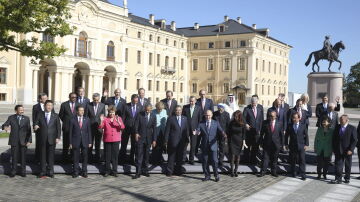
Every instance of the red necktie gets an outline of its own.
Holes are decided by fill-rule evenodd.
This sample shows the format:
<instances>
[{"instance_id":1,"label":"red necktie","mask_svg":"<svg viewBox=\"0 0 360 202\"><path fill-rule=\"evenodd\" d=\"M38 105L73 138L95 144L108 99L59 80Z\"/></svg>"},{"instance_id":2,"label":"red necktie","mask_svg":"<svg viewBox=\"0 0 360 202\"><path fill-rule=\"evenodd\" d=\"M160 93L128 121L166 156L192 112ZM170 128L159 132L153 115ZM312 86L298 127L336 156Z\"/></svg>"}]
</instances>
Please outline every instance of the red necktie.
<instances>
[{"instance_id":1,"label":"red necktie","mask_svg":"<svg viewBox=\"0 0 360 202\"><path fill-rule=\"evenodd\" d=\"M253 110L254 116L256 120L257 113L256 108L256 107L254 107Z\"/></svg>"},{"instance_id":2,"label":"red necktie","mask_svg":"<svg viewBox=\"0 0 360 202\"><path fill-rule=\"evenodd\" d=\"M71 110L73 114L74 112L74 103L71 103Z\"/></svg>"},{"instance_id":3,"label":"red necktie","mask_svg":"<svg viewBox=\"0 0 360 202\"><path fill-rule=\"evenodd\" d=\"M82 123L82 118L80 116L79 120L79 124L80 128L82 128L83 122Z\"/></svg>"},{"instance_id":4,"label":"red necktie","mask_svg":"<svg viewBox=\"0 0 360 202\"><path fill-rule=\"evenodd\" d=\"M272 122L271 125L271 132L274 133L274 122Z\"/></svg>"}]
</instances>

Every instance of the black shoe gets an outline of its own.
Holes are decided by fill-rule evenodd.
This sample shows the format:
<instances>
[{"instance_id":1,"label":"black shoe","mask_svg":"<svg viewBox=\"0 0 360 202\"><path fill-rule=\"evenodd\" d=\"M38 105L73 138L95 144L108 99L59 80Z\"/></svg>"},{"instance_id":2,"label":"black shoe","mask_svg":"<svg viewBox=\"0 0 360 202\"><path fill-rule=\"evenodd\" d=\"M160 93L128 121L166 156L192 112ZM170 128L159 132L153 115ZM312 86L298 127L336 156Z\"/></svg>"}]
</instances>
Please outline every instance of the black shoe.
<instances>
[{"instance_id":1,"label":"black shoe","mask_svg":"<svg viewBox=\"0 0 360 202\"><path fill-rule=\"evenodd\" d=\"M140 174L136 174L133 178L134 179L140 178Z\"/></svg>"},{"instance_id":2,"label":"black shoe","mask_svg":"<svg viewBox=\"0 0 360 202\"><path fill-rule=\"evenodd\" d=\"M102 176L107 177L109 176L109 173L106 173Z\"/></svg>"},{"instance_id":3,"label":"black shoe","mask_svg":"<svg viewBox=\"0 0 360 202\"><path fill-rule=\"evenodd\" d=\"M321 175L318 175L317 178L319 181L321 179Z\"/></svg>"},{"instance_id":4,"label":"black shoe","mask_svg":"<svg viewBox=\"0 0 360 202\"><path fill-rule=\"evenodd\" d=\"M342 181L340 180L331 180L331 182L329 183L334 184L342 184Z\"/></svg>"},{"instance_id":5,"label":"black shoe","mask_svg":"<svg viewBox=\"0 0 360 202\"><path fill-rule=\"evenodd\" d=\"M292 172L291 177L295 177L294 178L297 176L295 175L297 174L293 173Z\"/></svg>"},{"instance_id":6,"label":"black shoe","mask_svg":"<svg viewBox=\"0 0 360 202\"><path fill-rule=\"evenodd\" d=\"M54 174L49 174L50 179L51 178L54 178Z\"/></svg>"},{"instance_id":7,"label":"black shoe","mask_svg":"<svg viewBox=\"0 0 360 202\"><path fill-rule=\"evenodd\" d=\"M172 177L172 174L168 173L165 175L168 177Z\"/></svg>"},{"instance_id":8,"label":"black shoe","mask_svg":"<svg viewBox=\"0 0 360 202\"><path fill-rule=\"evenodd\" d=\"M112 176L117 177L118 177L118 174L117 173L113 173Z\"/></svg>"},{"instance_id":9,"label":"black shoe","mask_svg":"<svg viewBox=\"0 0 360 202\"><path fill-rule=\"evenodd\" d=\"M19 176L23 177L26 177L26 173L23 173Z\"/></svg>"},{"instance_id":10,"label":"black shoe","mask_svg":"<svg viewBox=\"0 0 360 202\"><path fill-rule=\"evenodd\" d=\"M230 174L231 177L234 177L235 175L232 171Z\"/></svg>"},{"instance_id":11,"label":"black shoe","mask_svg":"<svg viewBox=\"0 0 360 202\"><path fill-rule=\"evenodd\" d=\"M220 181L220 177L218 176L215 177L215 182L219 182Z\"/></svg>"},{"instance_id":12,"label":"black shoe","mask_svg":"<svg viewBox=\"0 0 360 202\"><path fill-rule=\"evenodd\" d=\"M189 161L190 166L191 165L194 165L194 161Z\"/></svg>"},{"instance_id":13,"label":"black shoe","mask_svg":"<svg viewBox=\"0 0 360 202\"><path fill-rule=\"evenodd\" d=\"M224 166L222 162L219 162L218 164L218 168L219 166L220 168Z\"/></svg>"},{"instance_id":14,"label":"black shoe","mask_svg":"<svg viewBox=\"0 0 360 202\"><path fill-rule=\"evenodd\" d=\"M325 175L323 175L323 177L326 181L327 180L327 176Z\"/></svg>"},{"instance_id":15,"label":"black shoe","mask_svg":"<svg viewBox=\"0 0 360 202\"><path fill-rule=\"evenodd\" d=\"M301 180L305 181L306 179L306 177L305 176L301 176Z\"/></svg>"},{"instance_id":16,"label":"black shoe","mask_svg":"<svg viewBox=\"0 0 360 202\"><path fill-rule=\"evenodd\" d=\"M238 177L238 173L236 171L234 174L235 177Z\"/></svg>"},{"instance_id":17,"label":"black shoe","mask_svg":"<svg viewBox=\"0 0 360 202\"><path fill-rule=\"evenodd\" d=\"M274 177L278 177L278 174L276 172L272 172L271 175Z\"/></svg>"},{"instance_id":18,"label":"black shoe","mask_svg":"<svg viewBox=\"0 0 360 202\"><path fill-rule=\"evenodd\" d=\"M210 177L206 177L202 180L205 181L209 181L210 179Z\"/></svg>"},{"instance_id":19,"label":"black shoe","mask_svg":"<svg viewBox=\"0 0 360 202\"><path fill-rule=\"evenodd\" d=\"M78 178L80 176L78 174L74 174L73 173L72 178Z\"/></svg>"},{"instance_id":20,"label":"black shoe","mask_svg":"<svg viewBox=\"0 0 360 202\"><path fill-rule=\"evenodd\" d=\"M356 179L360 180L360 176L356 178Z\"/></svg>"},{"instance_id":21,"label":"black shoe","mask_svg":"<svg viewBox=\"0 0 360 202\"><path fill-rule=\"evenodd\" d=\"M81 177L88 178L88 176L87 172L85 172L81 175L83 176Z\"/></svg>"},{"instance_id":22,"label":"black shoe","mask_svg":"<svg viewBox=\"0 0 360 202\"><path fill-rule=\"evenodd\" d=\"M149 177L150 177L149 173L147 171L146 173L145 171L144 176Z\"/></svg>"},{"instance_id":23,"label":"black shoe","mask_svg":"<svg viewBox=\"0 0 360 202\"><path fill-rule=\"evenodd\" d=\"M262 177L265 176L265 172L261 171L258 175L258 177Z\"/></svg>"},{"instance_id":24,"label":"black shoe","mask_svg":"<svg viewBox=\"0 0 360 202\"><path fill-rule=\"evenodd\" d=\"M15 174L14 173L10 173L9 177L11 178L15 177Z\"/></svg>"},{"instance_id":25,"label":"black shoe","mask_svg":"<svg viewBox=\"0 0 360 202\"><path fill-rule=\"evenodd\" d=\"M349 184L350 182L350 180L349 179L345 179L344 183Z\"/></svg>"}]
</instances>

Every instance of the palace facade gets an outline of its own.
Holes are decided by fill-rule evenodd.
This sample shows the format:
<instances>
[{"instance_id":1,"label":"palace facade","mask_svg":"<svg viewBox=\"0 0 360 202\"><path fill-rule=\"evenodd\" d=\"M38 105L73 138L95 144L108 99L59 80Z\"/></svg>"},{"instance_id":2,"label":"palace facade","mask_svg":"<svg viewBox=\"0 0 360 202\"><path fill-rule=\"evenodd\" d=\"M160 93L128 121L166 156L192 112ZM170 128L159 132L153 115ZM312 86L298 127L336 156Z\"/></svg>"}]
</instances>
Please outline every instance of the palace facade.
<instances>
[{"instance_id":1,"label":"palace facade","mask_svg":"<svg viewBox=\"0 0 360 202\"><path fill-rule=\"evenodd\" d=\"M32 33L26 35L16 34L17 39L30 38L34 36L46 41L53 42L65 47L67 51L61 56L31 64L31 58L25 57L14 51L0 52L0 103L10 103L31 104L36 102L38 93L43 92L47 93L51 99L58 103L68 100L68 93L81 86L85 88L86 94L90 99L93 92L102 93L105 89L111 93L117 88L122 89L122 96L129 99L132 94L137 93L137 89L143 87L146 91L146 96L154 103L165 97L165 91L170 90L174 92L174 97L181 104L187 103L189 95L197 95L200 89L206 89L209 96L217 102L222 102L229 93L233 93L239 98L239 104L247 104L252 94L258 94L262 103L266 106L271 105L275 95L281 92L287 94L288 80L289 56L290 46L269 36L269 29L257 29L255 25L251 27L241 23L241 19L232 20L225 16L224 21L216 25L200 26L196 22L193 27L177 28L174 21L169 23L164 19L157 19L151 14L147 19L129 13L126 0L123 1L123 6L118 6L111 4L106 0L72 0L69 5L72 15L69 24L76 27L74 34L63 37L54 37Z\"/></svg>"}]
</instances>

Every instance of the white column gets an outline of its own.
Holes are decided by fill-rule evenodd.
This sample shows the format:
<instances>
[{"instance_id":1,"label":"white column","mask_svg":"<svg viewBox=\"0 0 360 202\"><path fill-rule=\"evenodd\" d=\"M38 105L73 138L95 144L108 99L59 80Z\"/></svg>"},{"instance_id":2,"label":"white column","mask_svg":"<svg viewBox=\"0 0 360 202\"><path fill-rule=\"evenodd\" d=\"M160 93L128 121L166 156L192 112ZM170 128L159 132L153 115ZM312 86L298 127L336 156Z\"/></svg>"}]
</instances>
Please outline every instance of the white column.
<instances>
[{"instance_id":1,"label":"white column","mask_svg":"<svg viewBox=\"0 0 360 202\"><path fill-rule=\"evenodd\" d=\"M69 85L68 88L69 93L72 92L74 87L73 88L74 82L74 73L69 73L68 76ZM66 97L68 97L67 95Z\"/></svg>"},{"instance_id":2,"label":"white column","mask_svg":"<svg viewBox=\"0 0 360 202\"><path fill-rule=\"evenodd\" d=\"M115 84L116 88L120 88L121 84L120 86L120 77L117 76L115 79Z\"/></svg>"},{"instance_id":3,"label":"white column","mask_svg":"<svg viewBox=\"0 0 360 202\"><path fill-rule=\"evenodd\" d=\"M61 74L62 82L62 88L60 97L60 101L62 102L66 100L67 100L68 96L69 92L70 93L72 86L71 87L72 81L72 75L69 73L63 73Z\"/></svg>"},{"instance_id":4,"label":"white column","mask_svg":"<svg viewBox=\"0 0 360 202\"><path fill-rule=\"evenodd\" d=\"M112 77L109 76L108 79L108 90L111 95L112 92Z\"/></svg>"},{"instance_id":5,"label":"white column","mask_svg":"<svg viewBox=\"0 0 360 202\"><path fill-rule=\"evenodd\" d=\"M38 85L39 81L38 76L39 71L38 69L34 69L33 72L33 84L32 82L33 86L32 84L33 92L33 101L37 102L35 101L37 101L38 89Z\"/></svg>"},{"instance_id":6,"label":"white column","mask_svg":"<svg viewBox=\"0 0 360 202\"><path fill-rule=\"evenodd\" d=\"M88 78L88 97L92 97L92 95L94 92L93 88L94 84L94 77L93 75L89 75Z\"/></svg>"},{"instance_id":7,"label":"white column","mask_svg":"<svg viewBox=\"0 0 360 202\"><path fill-rule=\"evenodd\" d=\"M39 90L42 94L44 91L44 71L40 71L39 80Z\"/></svg>"},{"instance_id":8,"label":"white column","mask_svg":"<svg viewBox=\"0 0 360 202\"><path fill-rule=\"evenodd\" d=\"M55 103L60 103L61 101L62 84L61 79L61 73L59 72L55 72L55 80L54 84L55 82L54 89L54 99Z\"/></svg>"},{"instance_id":9,"label":"white column","mask_svg":"<svg viewBox=\"0 0 360 202\"><path fill-rule=\"evenodd\" d=\"M52 78L53 72L50 72L49 70L48 83L48 95L49 99L53 100L53 94L52 92L53 86L52 84L53 80Z\"/></svg>"}]
</instances>

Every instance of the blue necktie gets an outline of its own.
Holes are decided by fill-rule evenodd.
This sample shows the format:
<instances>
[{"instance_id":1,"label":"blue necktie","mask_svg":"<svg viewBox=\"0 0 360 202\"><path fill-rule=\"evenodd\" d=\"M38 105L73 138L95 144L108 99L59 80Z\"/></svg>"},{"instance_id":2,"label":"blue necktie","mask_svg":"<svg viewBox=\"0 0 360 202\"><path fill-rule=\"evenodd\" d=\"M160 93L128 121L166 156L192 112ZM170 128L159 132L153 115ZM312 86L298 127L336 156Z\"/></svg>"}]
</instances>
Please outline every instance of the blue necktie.
<instances>
[{"instance_id":1,"label":"blue necktie","mask_svg":"<svg viewBox=\"0 0 360 202\"><path fill-rule=\"evenodd\" d=\"M181 118L182 117L178 116L178 123L181 128Z\"/></svg>"}]
</instances>

